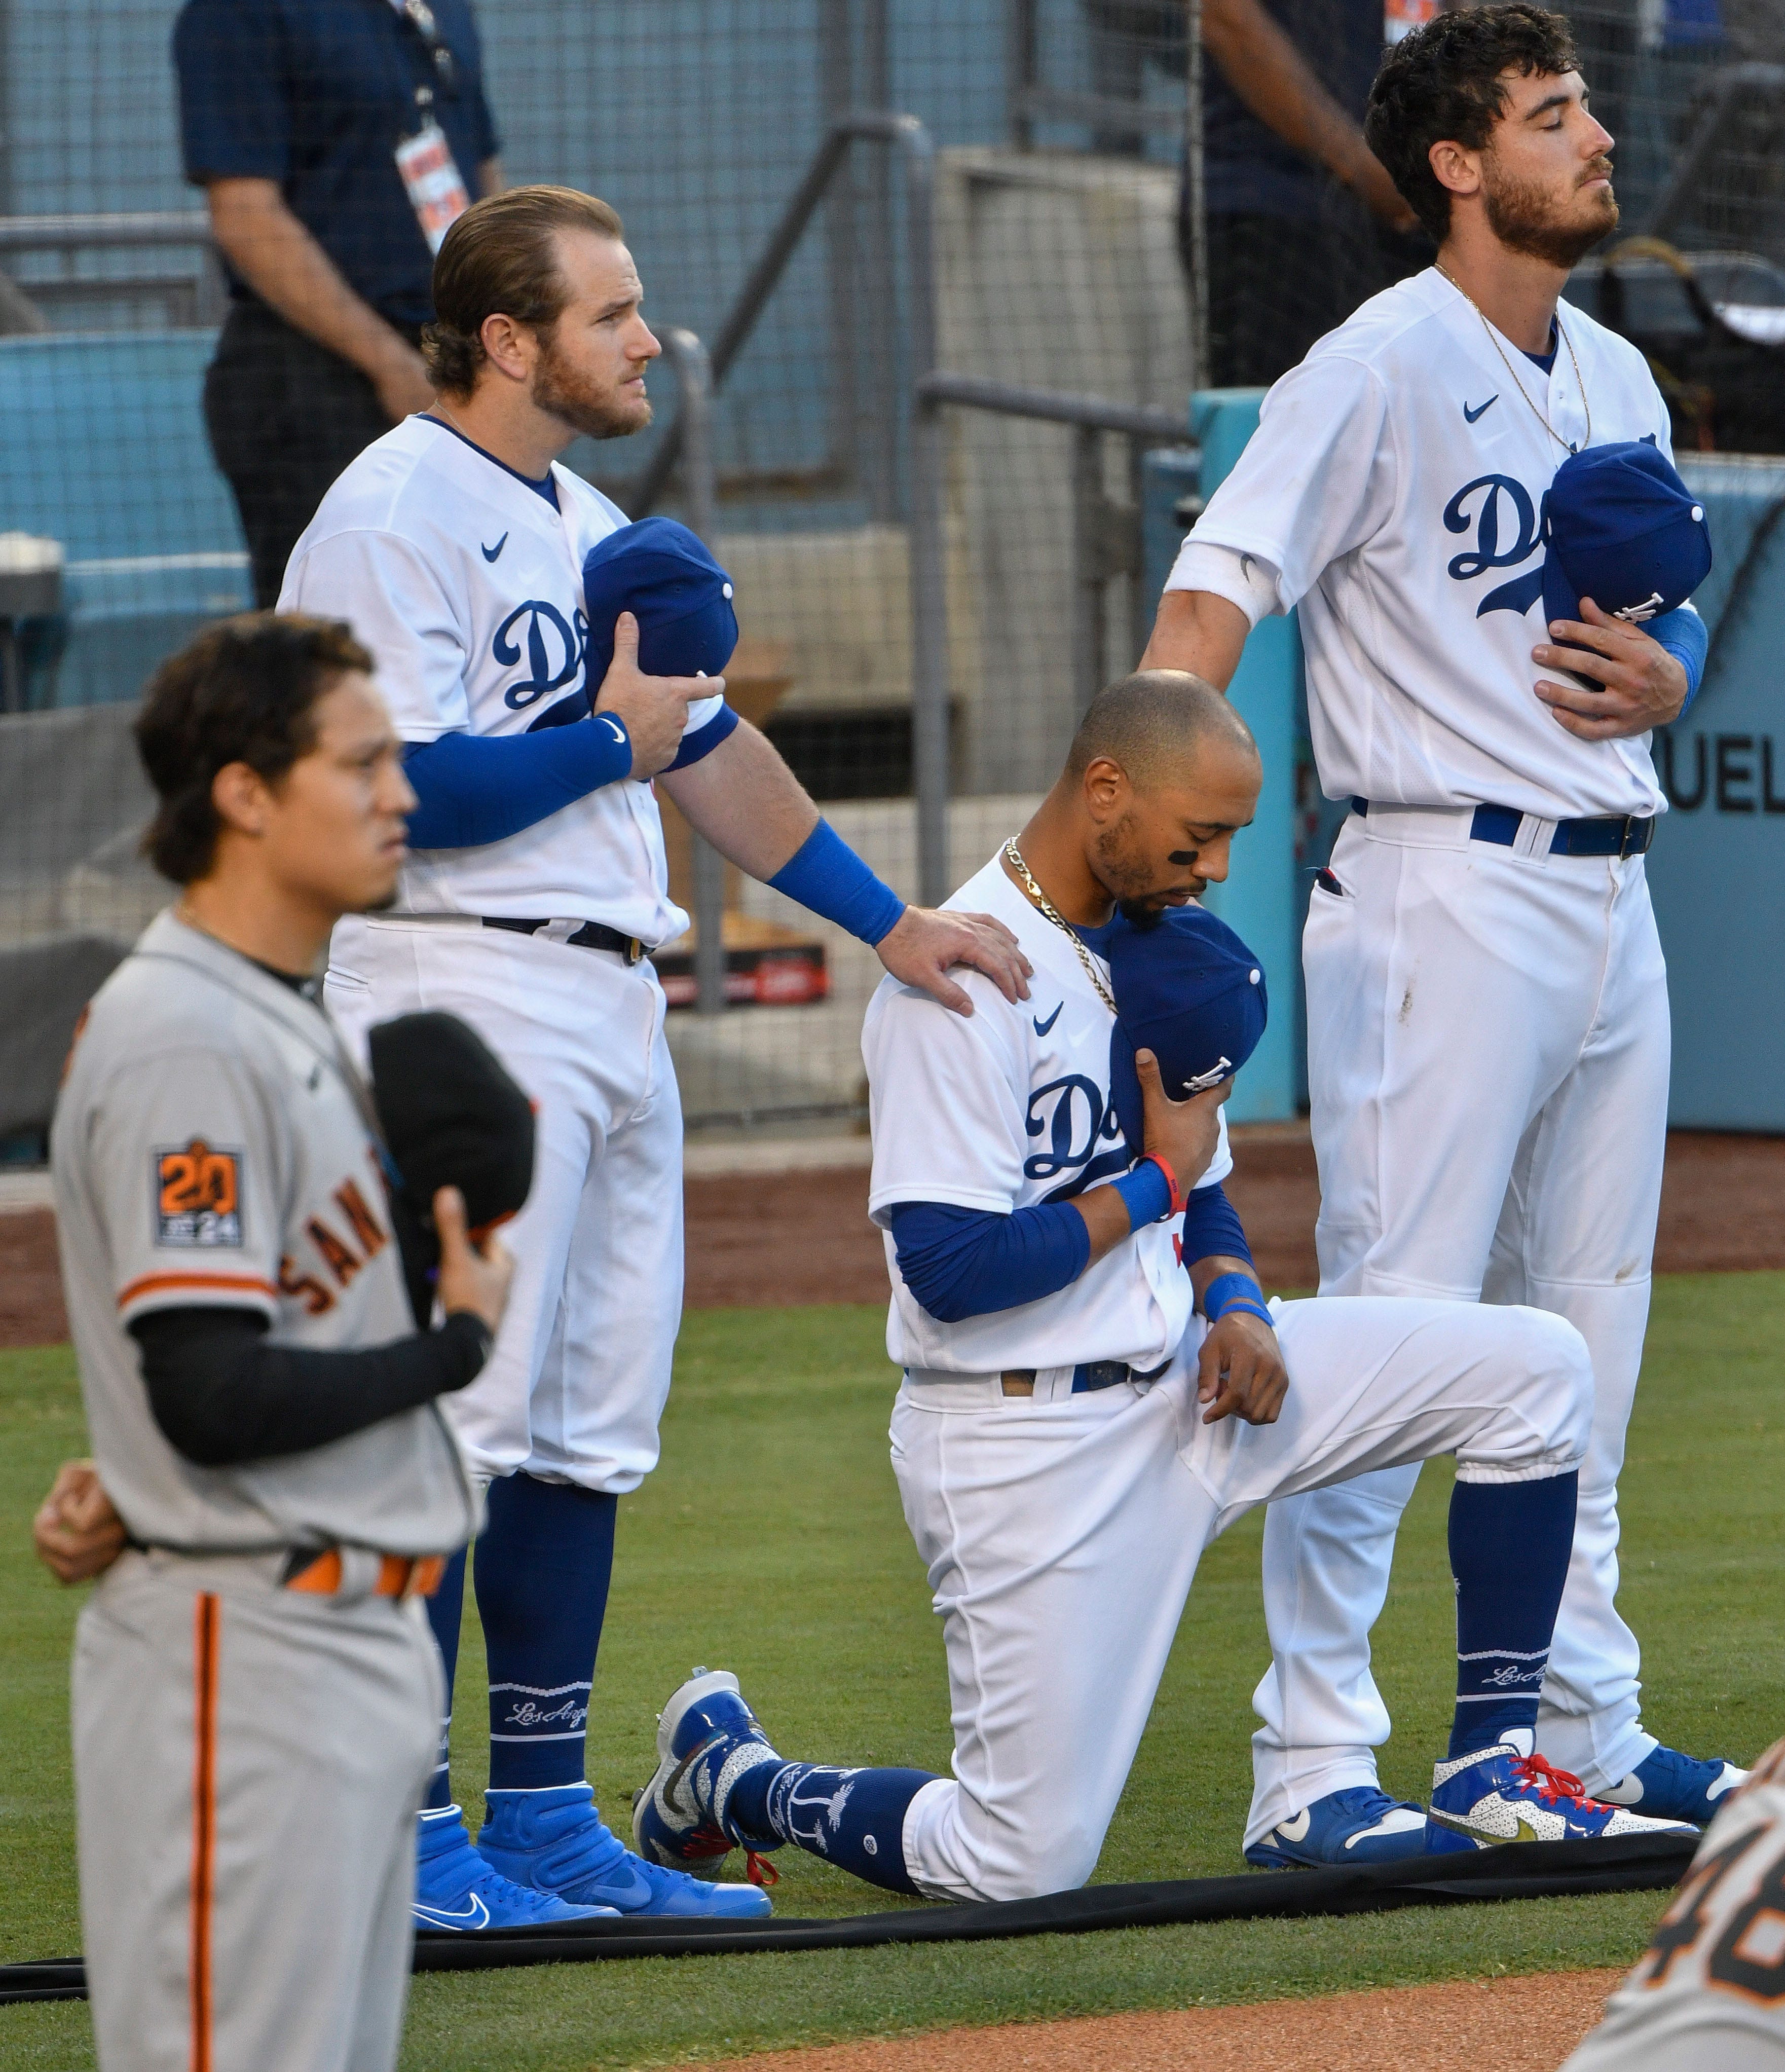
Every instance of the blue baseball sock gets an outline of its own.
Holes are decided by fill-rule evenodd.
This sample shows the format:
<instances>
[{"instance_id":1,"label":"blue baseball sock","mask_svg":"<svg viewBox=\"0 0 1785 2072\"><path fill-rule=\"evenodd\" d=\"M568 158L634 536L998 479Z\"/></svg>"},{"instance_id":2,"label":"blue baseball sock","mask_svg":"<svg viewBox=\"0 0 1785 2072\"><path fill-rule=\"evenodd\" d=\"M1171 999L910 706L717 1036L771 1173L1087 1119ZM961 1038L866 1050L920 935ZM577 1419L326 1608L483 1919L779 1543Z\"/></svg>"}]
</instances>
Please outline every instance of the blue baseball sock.
<instances>
[{"instance_id":1,"label":"blue baseball sock","mask_svg":"<svg viewBox=\"0 0 1785 2072\"><path fill-rule=\"evenodd\" d=\"M488 1525L475 1552L475 1583L487 1651L491 1729L490 1789L538 1789L579 1782L586 1775L586 1728L594 1667L611 1574L617 1499L614 1495L517 1474L493 1483L488 1494Z\"/></svg>"},{"instance_id":2,"label":"blue baseball sock","mask_svg":"<svg viewBox=\"0 0 1785 2072\"><path fill-rule=\"evenodd\" d=\"M446 1687L446 1711L442 1724L438 1762L429 1783L423 1811L442 1811L452 1803L450 1777L450 1736L454 1688L462 1619L467 1552L462 1548L448 1562L438 1591L426 1601L427 1617L442 1656Z\"/></svg>"},{"instance_id":3,"label":"blue baseball sock","mask_svg":"<svg viewBox=\"0 0 1785 2072\"><path fill-rule=\"evenodd\" d=\"M1577 1473L1516 1483L1455 1482L1449 1516L1449 1550L1457 1597L1458 1667L1457 1700L1449 1752L1452 1758L1491 1746L1515 1733L1528 1753L1572 1547L1577 1494Z\"/></svg>"},{"instance_id":4,"label":"blue baseball sock","mask_svg":"<svg viewBox=\"0 0 1785 2072\"><path fill-rule=\"evenodd\" d=\"M902 1841L904 1816L913 1798L933 1777L928 1772L893 1768L845 1769L788 1762L778 1767L765 1763L744 1774L733 1788L726 1813L745 1831L792 1843L878 1886L908 1894L916 1891L905 1865Z\"/></svg>"}]
</instances>

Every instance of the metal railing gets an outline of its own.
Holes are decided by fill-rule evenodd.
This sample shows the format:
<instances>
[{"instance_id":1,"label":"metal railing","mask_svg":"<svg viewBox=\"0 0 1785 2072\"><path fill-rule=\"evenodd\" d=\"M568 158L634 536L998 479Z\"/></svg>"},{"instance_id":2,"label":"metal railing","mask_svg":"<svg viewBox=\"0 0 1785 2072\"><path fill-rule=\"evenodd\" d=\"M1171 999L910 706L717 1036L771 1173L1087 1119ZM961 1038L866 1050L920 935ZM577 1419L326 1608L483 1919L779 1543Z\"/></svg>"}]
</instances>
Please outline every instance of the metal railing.
<instances>
[{"instance_id":1,"label":"metal railing","mask_svg":"<svg viewBox=\"0 0 1785 2072\"><path fill-rule=\"evenodd\" d=\"M195 327L211 327L222 321L228 294L208 216L203 212L185 210L87 214L60 214L0 217L0 265L7 253L48 251L69 255L105 250L195 249L201 254L196 273L120 276L67 274L11 284L19 295L34 302L37 298L126 296L149 294L189 298Z\"/></svg>"}]
</instances>

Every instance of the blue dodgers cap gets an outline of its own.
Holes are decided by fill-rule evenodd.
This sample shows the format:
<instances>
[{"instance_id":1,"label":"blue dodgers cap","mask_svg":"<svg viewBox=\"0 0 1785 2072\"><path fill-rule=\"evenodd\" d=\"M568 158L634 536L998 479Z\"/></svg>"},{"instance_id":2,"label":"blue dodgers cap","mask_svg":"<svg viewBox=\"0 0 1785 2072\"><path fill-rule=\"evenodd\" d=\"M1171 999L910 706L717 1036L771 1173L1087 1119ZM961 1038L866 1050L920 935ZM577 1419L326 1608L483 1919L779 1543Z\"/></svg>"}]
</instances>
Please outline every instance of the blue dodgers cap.
<instances>
[{"instance_id":1,"label":"blue dodgers cap","mask_svg":"<svg viewBox=\"0 0 1785 2072\"><path fill-rule=\"evenodd\" d=\"M640 626L639 667L649 676L688 677L722 674L739 638L730 578L695 533L674 520L649 516L607 536L586 555L582 572L585 606L589 623L586 683L592 699L613 660L615 623L623 610L633 612Z\"/></svg>"},{"instance_id":2,"label":"blue dodgers cap","mask_svg":"<svg viewBox=\"0 0 1785 2072\"><path fill-rule=\"evenodd\" d=\"M1704 511L1658 446L1647 441L1618 442L1587 450L1564 461L1554 478L1545 502L1546 549L1542 591L1546 620L1578 620L1583 596L1612 615L1639 622L1679 607L1704 580L1712 567L1712 549Z\"/></svg>"},{"instance_id":3,"label":"blue dodgers cap","mask_svg":"<svg viewBox=\"0 0 1785 2072\"><path fill-rule=\"evenodd\" d=\"M1150 1048L1158 1057L1166 1094L1178 1100L1228 1079L1246 1064L1265 1031L1268 1014L1267 989L1260 962L1235 931L1204 908L1193 905L1167 910L1157 927L1141 927L1117 915L1100 945L1109 964L1117 1018L1110 1038L1111 1100L1129 1147L1137 1155L1143 1147L1142 1100L1135 1063L1137 1050Z\"/></svg>"}]
</instances>

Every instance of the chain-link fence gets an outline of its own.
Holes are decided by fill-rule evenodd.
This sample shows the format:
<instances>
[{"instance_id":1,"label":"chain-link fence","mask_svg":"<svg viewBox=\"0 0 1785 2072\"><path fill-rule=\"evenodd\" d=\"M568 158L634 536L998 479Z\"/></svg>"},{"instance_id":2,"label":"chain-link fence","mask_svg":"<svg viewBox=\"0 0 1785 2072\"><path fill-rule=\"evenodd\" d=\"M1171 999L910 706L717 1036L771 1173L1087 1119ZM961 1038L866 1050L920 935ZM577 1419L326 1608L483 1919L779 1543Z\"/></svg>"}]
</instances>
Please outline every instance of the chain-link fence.
<instances>
[{"instance_id":1,"label":"chain-link fence","mask_svg":"<svg viewBox=\"0 0 1785 2072\"><path fill-rule=\"evenodd\" d=\"M425 401L413 345L427 310L422 219L441 197L438 159L397 165L393 140L435 132L466 187L545 179L593 191L620 210L655 324L692 333L711 360L711 409L695 422L693 343L652 368L652 427L566 456L634 516L656 508L706 529L734 582L743 640L727 680L848 839L904 894L932 895L978 866L1053 776L1084 699L1143 645L1182 488L1194 485L1186 405L1197 386L1267 384L1363 298L1430 258L1355 131L1380 47L1435 6L1428 0L486 0L475 25L466 0L0 0L0 1137L35 1152L64 1031L87 991L166 894L134 850L146 799L128 736L132 701L155 663L207 620L274 593L285 553L332 475L397 415ZM1597 0L1573 14L1597 109L1617 134L1622 244L1580 268L1572 293L1651 353L1685 445L1785 448L1785 42L1779 0ZM702 926L660 958L690 1120L783 1124L861 1114L860 1014L879 967L858 943L704 854L668 813L673 887Z\"/></svg>"}]
</instances>

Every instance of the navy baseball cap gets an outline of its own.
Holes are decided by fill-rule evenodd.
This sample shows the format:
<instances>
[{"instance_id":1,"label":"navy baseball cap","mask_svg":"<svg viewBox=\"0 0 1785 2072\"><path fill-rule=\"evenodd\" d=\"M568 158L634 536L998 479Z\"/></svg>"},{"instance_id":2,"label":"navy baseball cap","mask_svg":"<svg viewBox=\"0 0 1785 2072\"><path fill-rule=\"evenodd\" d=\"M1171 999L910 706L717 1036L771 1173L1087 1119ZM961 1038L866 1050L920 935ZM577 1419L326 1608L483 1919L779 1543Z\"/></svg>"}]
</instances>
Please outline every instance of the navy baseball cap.
<instances>
[{"instance_id":1,"label":"navy baseball cap","mask_svg":"<svg viewBox=\"0 0 1785 2072\"><path fill-rule=\"evenodd\" d=\"M1141 928L1118 915L1104 935L1102 948L1109 964L1117 1018L1110 1038L1111 1100L1127 1144L1137 1156L1143 1146L1143 1106L1134 1058L1137 1049L1151 1049L1158 1058L1166 1092L1178 1100L1230 1079L1248 1060L1265 1031L1268 1013L1267 988L1260 962L1236 932L1208 911L1194 904L1167 910L1157 926Z\"/></svg>"},{"instance_id":2,"label":"navy baseball cap","mask_svg":"<svg viewBox=\"0 0 1785 2072\"><path fill-rule=\"evenodd\" d=\"M688 677L722 674L739 638L730 579L698 536L687 528L664 517L648 517L610 535L590 550L582 566L583 590L589 627L586 681L593 697L613 660L615 623L623 610L634 613L640 627L639 667L648 676Z\"/></svg>"},{"instance_id":3,"label":"navy baseball cap","mask_svg":"<svg viewBox=\"0 0 1785 2072\"><path fill-rule=\"evenodd\" d=\"M1642 440L1590 448L1564 461L1554 478L1545 503L1546 552L1542 591L1546 620L1581 620L1580 599L1588 596L1606 613L1637 623L1671 610L1684 602L1712 569L1712 550L1704 511L1657 445Z\"/></svg>"}]
</instances>

